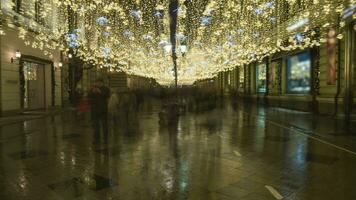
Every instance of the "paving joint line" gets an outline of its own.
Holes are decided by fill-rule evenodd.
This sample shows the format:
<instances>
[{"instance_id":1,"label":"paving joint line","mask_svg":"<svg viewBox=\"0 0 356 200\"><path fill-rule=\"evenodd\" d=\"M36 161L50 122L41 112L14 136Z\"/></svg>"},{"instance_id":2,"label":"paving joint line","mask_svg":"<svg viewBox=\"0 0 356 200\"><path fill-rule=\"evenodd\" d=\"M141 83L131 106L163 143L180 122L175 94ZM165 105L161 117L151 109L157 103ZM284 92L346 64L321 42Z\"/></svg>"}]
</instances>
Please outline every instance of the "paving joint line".
<instances>
[{"instance_id":1,"label":"paving joint line","mask_svg":"<svg viewBox=\"0 0 356 200\"><path fill-rule=\"evenodd\" d=\"M264 118L265 121L272 124L280 127L294 132L299 134L310 138L320 142L327 145L331 146L339 150L344 151L353 155L356 156L356 152L332 143L319 138L317 138L322 136L316 132L312 131L311 134L307 134L305 133L301 130L291 127L286 126L268 119ZM243 111L242 112L244 113L251 116L256 118L258 119L261 117L257 114L253 114ZM316 136L313 136L314 135ZM319 137L316 137L317 136Z\"/></svg>"},{"instance_id":2,"label":"paving joint line","mask_svg":"<svg viewBox=\"0 0 356 200\"><path fill-rule=\"evenodd\" d=\"M265 185L265 188L272 194L274 198L278 200L282 200L284 198L274 187L267 185Z\"/></svg>"}]
</instances>

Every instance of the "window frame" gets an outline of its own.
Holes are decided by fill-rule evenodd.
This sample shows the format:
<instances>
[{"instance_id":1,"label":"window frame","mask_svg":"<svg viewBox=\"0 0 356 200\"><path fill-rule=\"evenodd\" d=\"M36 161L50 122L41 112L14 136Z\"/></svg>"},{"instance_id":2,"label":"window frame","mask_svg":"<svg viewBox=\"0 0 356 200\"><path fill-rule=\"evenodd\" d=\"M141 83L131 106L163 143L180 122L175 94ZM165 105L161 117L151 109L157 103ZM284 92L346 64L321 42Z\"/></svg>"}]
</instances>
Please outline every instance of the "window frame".
<instances>
[{"instance_id":1,"label":"window frame","mask_svg":"<svg viewBox=\"0 0 356 200\"><path fill-rule=\"evenodd\" d=\"M314 60L312 51L309 49L310 50L301 51L293 54L287 55L285 60L286 72L286 83L285 81L286 87L286 94L297 95L310 95L312 91L313 69L313 62ZM288 63L290 58L296 56L300 55L303 54L309 54L310 63L309 76L309 90L307 91L300 91L302 92L295 91L291 91L289 82L290 72L290 67Z\"/></svg>"},{"instance_id":2,"label":"window frame","mask_svg":"<svg viewBox=\"0 0 356 200\"><path fill-rule=\"evenodd\" d=\"M21 10L22 6L22 0L12 0L12 1L14 5L12 9L13 11L19 14L22 14Z\"/></svg>"},{"instance_id":3,"label":"window frame","mask_svg":"<svg viewBox=\"0 0 356 200\"><path fill-rule=\"evenodd\" d=\"M256 85L256 93L259 94L266 94L268 89L267 86L268 88L268 84L267 81L268 83L267 70L268 70L267 67L268 67L267 62L263 62L259 63L256 63L255 67ZM260 89L258 84L259 82L259 66L262 66L260 65L264 65L265 69L265 84L264 91L260 91L259 89Z\"/></svg>"}]
</instances>

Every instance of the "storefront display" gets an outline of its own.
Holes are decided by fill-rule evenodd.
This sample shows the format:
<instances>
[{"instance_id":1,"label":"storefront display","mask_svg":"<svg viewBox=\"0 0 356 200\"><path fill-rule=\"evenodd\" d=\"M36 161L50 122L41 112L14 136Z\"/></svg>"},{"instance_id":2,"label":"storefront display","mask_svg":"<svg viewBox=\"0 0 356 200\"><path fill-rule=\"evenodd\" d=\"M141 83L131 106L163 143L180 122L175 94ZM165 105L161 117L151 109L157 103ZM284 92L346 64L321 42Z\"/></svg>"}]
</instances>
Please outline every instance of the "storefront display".
<instances>
[{"instance_id":1,"label":"storefront display","mask_svg":"<svg viewBox=\"0 0 356 200\"><path fill-rule=\"evenodd\" d=\"M45 107L45 76L44 78L45 72L45 66L42 64L32 62L28 61L24 61L23 64L22 72L24 80L22 87L21 85L23 92L23 97L22 101L24 110L25 109L41 109Z\"/></svg>"},{"instance_id":2,"label":"storefront display","mask_svg":"<svg viewBox=\"0 0 356 200\"><path fill-rule=\"evenodd\" d=\"M239 70L239 80L238 78L239 84L239 90L242 91L243 91L244 87L244 81L245 79L244 75L245 77L244 67L240 67Z\"/></svg>"},{"instance_id":3,"label":"storefront display","mask_svg":"<svg viewBox=\"0 0 356 200\"><path fill-rule=\"evenodd\" d=\"M336 76L336 63L337 45L337 37L336 39L337 33L335 29L330 29L328 33L328 36L326 48L328 60L327 73L327 84L330 85L335 85L337 77Z\"/></svg>"},{"instance_id":4,"label":"storefront display","mask_svg":"<svg viewBox=\"0 0 356 200\"><path fill-rule=\"evenodd\" d=\"M280 71L282 63L282 60L280 59L276 60L275 60L270 63L268 72L269 76L269 92L272 93L279 93Z\"/></svg>"},{"instance_id":5,"label":"storefront display","mask_svg":"<svg viewBox=\"0 0 356 200\"><path fill-rule=\"evenodd\" d=\"M287 64L287 83L288 85L287 89L288 93L307 93L310 91L311 67L311 56L309 51L307 52L302 53L292 56L288 57Z\"/></svg>"},{"instance_id":6,"label":"storefront display","mask_svg":"<svg viewBox=\"0 0 356 200\"><path fill-rule=\"evenodd\" d=\"M266 83L267 71L267 67L265 63L260 63L262 64L257 64L256 71L256 79L257 93L264 93L266 92L266 88L267 84Z\"/></svg>"}]
</instances>

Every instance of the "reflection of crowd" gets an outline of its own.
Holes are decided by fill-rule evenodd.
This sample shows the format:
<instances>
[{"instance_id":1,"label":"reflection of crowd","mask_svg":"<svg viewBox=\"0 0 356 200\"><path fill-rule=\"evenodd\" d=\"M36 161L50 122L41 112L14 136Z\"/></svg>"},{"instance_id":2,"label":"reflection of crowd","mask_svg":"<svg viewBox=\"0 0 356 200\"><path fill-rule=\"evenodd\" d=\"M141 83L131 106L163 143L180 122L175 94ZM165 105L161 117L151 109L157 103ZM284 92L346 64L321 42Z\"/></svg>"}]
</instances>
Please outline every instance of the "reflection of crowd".
<instances>
[{"instance_id":1,"label":"reflection of crowd","mask_svg":"<svg viewBox=\"0 0 356 200\"><path fill-rule=\"evenodd\" d=\"M125 118L125 119L129 117L130 114L136 114L136 113L141 106L145 93L143 90L131 90L124 88L125 89L112 90L112 92L111 96L109 100L109 114L114 120L120 116Z\"/></svg>"},{"instance_id":2,"label":"reflection of crowd","mask_svg":"<svg viewBox=\"0 0 356 200\"><path fill-rule=\"evenodd\" d=\"M210 88L200 89L193 87L184 87L186 88L170 89L166 88L162 88L160 92L160 97L163 103L164 104L168 104L174 102L184 107L184 110L191 111L200 111L210 109L214 107L215 106L218 99L217 93L215 89L214 88Z\"/></svg>"},{"instance_id":3,"label":"reflection of crowd","mask_svg":"<svg viewBox=\"0 0 356 200\"><path fill-rule=\"evenodd\" d=\"M91 113L91 121L94 131L94 143L100 142L102 137L106 143L108 138L109 132L109 124L112 124L112 128L122 127L129 128L138 126L133 123L136 123L137 113L143 101L144 91L138 90L130 90L126 88L118 89L109 89L104 83L103 79L98 79L92 86L88 93L88 100Z\"/></svg>"}]
</instances>

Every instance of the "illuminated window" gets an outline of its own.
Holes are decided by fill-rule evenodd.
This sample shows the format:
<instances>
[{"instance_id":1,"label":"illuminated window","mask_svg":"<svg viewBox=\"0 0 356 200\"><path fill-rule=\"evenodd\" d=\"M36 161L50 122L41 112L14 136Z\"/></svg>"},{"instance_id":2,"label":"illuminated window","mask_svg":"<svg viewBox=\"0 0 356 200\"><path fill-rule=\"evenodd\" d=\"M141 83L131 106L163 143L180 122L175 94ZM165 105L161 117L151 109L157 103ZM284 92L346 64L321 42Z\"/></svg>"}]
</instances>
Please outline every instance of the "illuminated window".
<instances>
[{"instance_id":1,"label":"illuminated window","mask_svg":"<svg viewBox=\"0 0 356 200\"><path fill-rule=\"evenodd\" d=\"M36 2L35 0L35 21L39 23L40 24L44 24L44 19L42 15L43 11L44 7L43 9L43 4L41 0L37 0Z\"/></svg>"},{"instance_id":2,"label":"illuminated window","mask_svg":"<svg viewBox=\"0 0 356 200\"><path fill-rule=\"evenodd\" d=\"M257 93L265 93L266 91L266 75L267 67L265 63L261 63L256 66L256 79Z\"/></svg>"},{"instance_id":3,"label":"illuminated window","mask_svg":"<svg viewBox=\"0 0 356 200\"><path fill-rule=\"evenodd\" d=\"M311 68L311 57L310 52L306 52L291 56L289 57L287 63L287 88L289 93L308 93L310 90Z\"/></svg>"},{"instance_id":4,"label":"illuminated window","mask_svg":"<svg viewBox=\"0 0 356 200\"><path fill-rule=\"evenodd\" d=\"M280 84L281 79L280 76L282 64L282 59L276 59L278 60L274 60L270 63L268 71L268 81L269 93L274 94L272 93L276 94L280 92Z\"/></svg>"},{"instance_id":5,"label":"illuminated window","mask_svg":"<svg viewBox=\"0 0 356 200\"><path fill-rule=\"evenodd\" d=\"M32 81L37 80L37 64L32 63L28 62L24 62L24 72L25 80L28 81Z\"/></svg>"},{"instance_id":6,"label":"illuminated window","mask_svg":"<svg viewBox=\"0 0 356 200\"><path fill-rule=\"evenodd\" d=\"M231 85L232 81L232 71L229 71L228 74L228 85Z\"/></svg>"},{"instance_id":7,"label":"illuminated window","mask_svg":"<svg viewBox=\"0 0 356 200\"><path fill-rule=\"evenodd\" d=\"M239 70L240 70L239 73L239 86L240 88L244 88L244 67L240 67Z\"/></svg>"}]
</instances>

